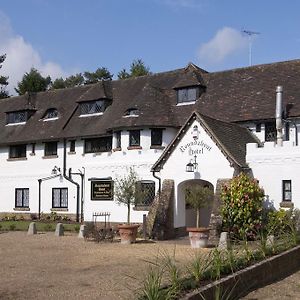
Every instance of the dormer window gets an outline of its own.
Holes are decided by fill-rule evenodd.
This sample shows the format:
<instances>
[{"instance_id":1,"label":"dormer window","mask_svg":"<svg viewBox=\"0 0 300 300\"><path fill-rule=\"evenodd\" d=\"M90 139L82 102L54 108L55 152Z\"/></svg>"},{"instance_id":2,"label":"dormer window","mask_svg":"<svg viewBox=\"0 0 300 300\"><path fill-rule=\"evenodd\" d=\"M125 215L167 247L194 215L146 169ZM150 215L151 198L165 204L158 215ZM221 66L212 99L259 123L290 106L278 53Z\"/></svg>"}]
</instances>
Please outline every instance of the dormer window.
<instances>
[{"instance_id":1,"label":"dormer window","mask_svg":"<svg viewBox=\"0 0 300 300\"><path fill-rule=\"evenodd\" d=\"M183 88L177 89L177 102L178 104L185 103L191 103L196 101L196 100L199 96L199 87L186 87L188 88Z\"/></svg>"},{"instance_id":2,"label":"dormer window","mask_svg":"<svg viewBox=\"0 0 300 300\"><path fill-rule=\"evenodd\" d=\"M139 109L135 108L129 108L129 110L128 108L124 114L124 117L138 117L140 113Z\"/></svg>"},{"instance_id":3,"label":"dormer window","mask_svg":"<svg viewBox=\"0 0 300 300\"><path fill-rule=\"evenodd\" d=\"M8 112L7 115L7 124L25 124L28 119L28 111L26 110L22 110L20 111Z\"/></svg>"},{"instance_id":4,"label":"dormer window","mask_svg":"<svg viewBox=\"0 0 300 300\"><path fill-rule=\"evenodd\" d=\"M58 118L58 112L56 108L51 108L47 110L43 118L44 121L56 119Z\"/></svg>"},{"instance_id":5,"label":"dormer window","mask_svg":"<svg viewBox=\"0 0 300 300\"><path fill-rule=\"evenodd\" d=\"M106 100L97 100L95 101L89 101L80 103L80 116L95 115L100 115L104 112L108 105L106 104L108 104Z\"/></svg>"}]
</instances>

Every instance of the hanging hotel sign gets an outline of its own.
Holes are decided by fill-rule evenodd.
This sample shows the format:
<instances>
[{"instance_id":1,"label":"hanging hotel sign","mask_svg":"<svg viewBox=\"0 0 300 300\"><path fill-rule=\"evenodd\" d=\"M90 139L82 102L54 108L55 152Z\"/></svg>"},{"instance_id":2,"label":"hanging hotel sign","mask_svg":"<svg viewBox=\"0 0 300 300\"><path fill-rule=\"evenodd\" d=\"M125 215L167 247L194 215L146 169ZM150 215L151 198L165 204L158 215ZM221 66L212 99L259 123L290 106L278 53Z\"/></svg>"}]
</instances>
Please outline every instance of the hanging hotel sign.
<instances>
[{"instance_id":1,"label":"hanging hotel sign","mask_svg":"<svg viewBox=\"0 0 300 300\"><path fill-rule=\"evenodd\" d=\"M113 200L113 181L111 180L102 180L100 181L91 181L91 200L99 200L97 201L106 200Z\"/></svg>"}]
</instances>

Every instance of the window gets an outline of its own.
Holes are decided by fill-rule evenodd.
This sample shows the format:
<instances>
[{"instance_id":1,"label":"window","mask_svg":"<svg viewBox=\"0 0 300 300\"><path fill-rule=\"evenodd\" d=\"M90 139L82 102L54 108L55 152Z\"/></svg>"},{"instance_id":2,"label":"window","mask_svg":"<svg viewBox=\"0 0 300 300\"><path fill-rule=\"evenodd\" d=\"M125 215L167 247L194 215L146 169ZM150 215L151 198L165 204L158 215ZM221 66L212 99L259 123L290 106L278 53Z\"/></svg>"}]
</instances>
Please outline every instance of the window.
<instances>
[{"instance_id":1,"label":"window","mask_svg":"<svg viewBox=\"0 0 300 300\"><path fill-rule=\"evenodd\" d=\"M66 188L52 188L52 208L68 208L68 189Z\"/></svg>"},{"instance_id":2,"label":"window","mask_svg":"<svg viewBox=\"0 0 300 300\"><path fill-rule=\"evenodd\" d=\"M29 189L27 188L16 188L15 191L15 207L18 208L29 208Z\"/></svg>"},{"instance_id":3,"label":"window","mask_svg":"<svg viewBox=\"0 0 300 300\"><path fill-rule=\"evenodd\" d=\"M99 100L95 101L91 101L80 103L80 115L85 115L102 113L104 112L107 106L107 101L103 100Z\"/></svg>"},{"instance_id":4,"label":"window","mask_svg":"<svg viewBox=\"0 0 300 300\"><path fill-rule=\"evenodd\" d=\"M71 153L75 152L75 148L76 144L75 146L75 140L70 140L70 151Z\"/></svg>"},{"instance_id":5,"label":"window","mask_svg":"<svg viewBox=\"0 0 300 300\"><path fill-rule=\"evenodd\" d=\"M9 149L9 158L26 158L26 144L21 144L23 145L11 145Z\"/></svg>"},{"instance_id":6,"label":"window","mask_svg":"<svg viewBox=\"0 0 300 300\"><path fill-rule=\"evenodd\" d=\"M292 201L292 195L291 180L283 180L282 183L282 191L283 189L282 200L285 201Z\"/></svg>"},{"instance_id":7,"label":"window","mask_svg":"<svg viewBox=\"0 0 300 300\"><path fill-rule=\"evenodd\" d=\"M51 108L47 110L43 118L45 120L54 119L58 118L58 112L56 108Z\"/></svg>"},{"instance_id":8,"label":"window","mask_svg":"<svg viewBox=\"0 0 300 300\"><path fill-rule=\"evenodd\" d=\"M181 103L190 102L196 101L196 100L199 96L199 88L195 87L190 87L188 88L178 89L177 92L177 103Z\"/></svg>"},{"instance_id":9,"label":"window","mask_svg":"<svg viewBox=\"0 0 300 300\"><path fill-rule=\"evenodd\" d=\"M286 122L285 127L285 140L288 141L289 141L290 135L289 137L289 133L290 127L288 122Z\"/></svg>"},{"instance_id":10,"label":"window","mask_svg":"<svg viewBox=\"0 0 300 300\"><path fill-rule=\"evenodd\" d=\"M126 117L138 117L140 113L138 109L136 108L131 108L127 110L124 115Z\"/></svg>"},{"instance_id":11,"label":"window","mask_svg":"<svg viewBox=\"0 0 300 300\"><path fill-rule=\"evenodd\" d=\"M266 142L271 141L275 141L277 136L276 125L276 123L274 122L269 122L265 123L265 140Z\"/></svg>"},{"instance_id":12,"label":"window","mask_svg":"<svg viewBox=\"0 0 300 300\"><path fill-rule=\"evenodd\" d=\"M11 112L7 113L7 124L23 123L27 121L28 116L28 112L24 110L20 111Z\"/></svg>"},{"instance_id":13,"label":"window","mask_svg":"<svg viewBox=\"0 0 300 300\"><path fill-rule=\"evenodd\" d=\"M140 189L140 190L142 194L142 201L137 203L136 202L136 206L147 206L151 205L154 199L155 195L155 182L150 180L144 180L137 182L137 188Z\"/></svg>"},{"instance_id":14,"label":"window","mask_svg":"<svg viewBox=\"0 0 300 300\"><path fill-rule=\"evenodd\" d=\"M161 146L162 144L162 129L151 129L151 146Z\"/></svg>"},{"instance_id":15,"label":"window","mask_svg":"<svg viewBox=\"0 0 300 300\"><path fill-rule=\"evenodd\" d=\"M261 123L257 123L256 126L256 132L261 132Z\"/></svg>"},{"instance_id":16,"label":"window","mask_svg":"<svg viewBox=\"0 0 300 300\"><path fill-rule=\"evenodd\" d=\"M85 153L107 152L108 152L112 150L112 137L110 136L107 137L103 137L90 139L86 139L85 142Z\"/></svg>"},{"instance_id":17,"label":"window","mask_svg":"<svg viewBox=\"0 0 300 300\"><path fill-rule=\"evenodd\" d=\"M44 156L56 156L57 154L57 142L47 142L45 143Z\"/></svg>"},{"instance_id":18,"label":"window","mask_svg":"<svg viewBox=\"0 0 300 300\"><path fill-rule=\"evenodd\" d=\"M121 149L121 131L118 131L114 134L116 134L116 148Z\"/></svg>"},{"instance_id":19,"label":"window","mask_svg":"<svg viewBox=\"0 0 300 300\"><path fill-rule=\"evenodd\" d=\"M35 155L35 148L36 144L34 143L31 144L32 147L31 151L31 155Z\"/></svg>"},{"instance_id":20,"label":"window","mask_svg":"<svg viewBox=\"0 0 300 300\"><path fill-rule=\"evenodd\" d=\"M130 147L135 146L140 146L140 130L132 130L130 131L129 132L129 145Z\"/></svg>"}]
</instances>

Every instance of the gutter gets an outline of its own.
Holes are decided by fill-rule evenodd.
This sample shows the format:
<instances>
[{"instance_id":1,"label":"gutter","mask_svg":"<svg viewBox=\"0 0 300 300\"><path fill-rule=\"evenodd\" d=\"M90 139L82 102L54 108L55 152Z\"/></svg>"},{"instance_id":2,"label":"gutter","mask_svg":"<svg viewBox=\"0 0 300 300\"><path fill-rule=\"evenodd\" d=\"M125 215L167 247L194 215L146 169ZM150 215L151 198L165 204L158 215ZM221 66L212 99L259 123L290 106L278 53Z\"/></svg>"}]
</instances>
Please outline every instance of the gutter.
<instances>
[{"instance_id":1,"label":"gutter","mask_svg":"<svg viewBox=\"0 0 300 300\"><path fill-rule=\"evenodd\" d=\"M76 207L76 222L79 222L79 215L80 197L80 185L71 178L66 174L66 139L64 139L63 142L64 146L63 159L63 177L68 181L75 185L76 185L77 190Z\"/></svg>"}]
</instances>

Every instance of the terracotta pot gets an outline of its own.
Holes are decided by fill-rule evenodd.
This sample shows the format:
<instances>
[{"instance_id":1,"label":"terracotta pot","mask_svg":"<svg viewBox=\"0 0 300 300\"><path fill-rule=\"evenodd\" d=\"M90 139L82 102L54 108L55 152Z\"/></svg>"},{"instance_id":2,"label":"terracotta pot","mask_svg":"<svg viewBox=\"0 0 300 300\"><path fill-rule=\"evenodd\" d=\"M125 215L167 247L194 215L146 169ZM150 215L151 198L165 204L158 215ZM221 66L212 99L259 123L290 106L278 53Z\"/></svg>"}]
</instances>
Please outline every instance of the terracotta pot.
<instances>
[{"instance_id":1,"label":"terracotta pot","mask_svg":"<svg viewBox=\"0 0 300 300\"><path fill-rule=\"evenodd\" d=\"M189 233L190 243L192 248L203 248L207 247L208 243L209 233L210 228L198 227L189 227L186 229Z\"/></svg>"},{"instance_id":2,"label":"terracotta pot","mask_svg":"<svg viewBox=\"0 0 300 300\"><path fill-rule=\"evenodd\" d=\"M121 244L130 244L136 242L137 232L139 225L133 224L121 224L119 225L118 226L119 232L121 239Z\"/></svg>"}]
</instances>

